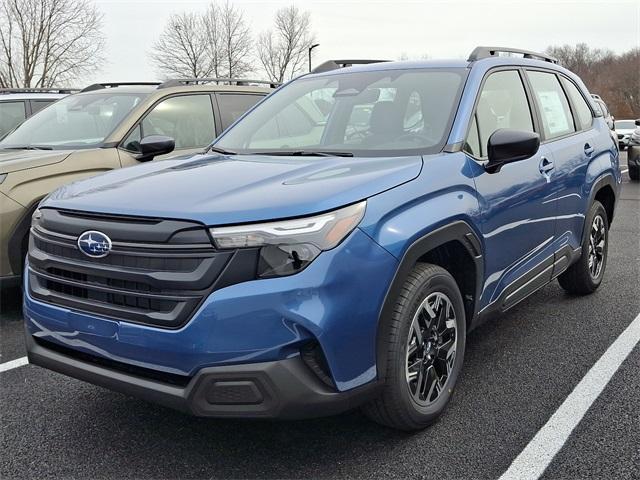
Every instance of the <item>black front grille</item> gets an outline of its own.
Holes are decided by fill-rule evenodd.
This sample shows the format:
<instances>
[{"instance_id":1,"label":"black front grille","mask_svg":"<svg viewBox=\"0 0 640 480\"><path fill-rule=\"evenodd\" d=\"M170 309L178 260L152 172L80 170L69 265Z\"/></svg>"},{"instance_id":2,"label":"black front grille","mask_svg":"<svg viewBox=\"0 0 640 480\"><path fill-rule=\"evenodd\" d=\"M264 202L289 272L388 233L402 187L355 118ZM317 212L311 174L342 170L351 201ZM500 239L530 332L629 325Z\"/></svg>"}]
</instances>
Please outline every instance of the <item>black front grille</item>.
<instances>
[{"instance_id":1,"label":"black front grille","mask_svg":"<svg viewBox=\"0 0 640 480\"><path fill-rule=\"evenodd\" d=\"M219 288L255 278L257 250L217 251L211 246L205 227L193 222L143 218L137 224L134 218L108 217L42 208L40 218L34 221L31 233L29 252L29 291L34 298L49 303L115 319L175 329L185 324L209 293ZM77 248L77 236L88 230L98 230L109 236L113 241L112 251L103 258L89 258Z\"/></svg>"}]
</instances>

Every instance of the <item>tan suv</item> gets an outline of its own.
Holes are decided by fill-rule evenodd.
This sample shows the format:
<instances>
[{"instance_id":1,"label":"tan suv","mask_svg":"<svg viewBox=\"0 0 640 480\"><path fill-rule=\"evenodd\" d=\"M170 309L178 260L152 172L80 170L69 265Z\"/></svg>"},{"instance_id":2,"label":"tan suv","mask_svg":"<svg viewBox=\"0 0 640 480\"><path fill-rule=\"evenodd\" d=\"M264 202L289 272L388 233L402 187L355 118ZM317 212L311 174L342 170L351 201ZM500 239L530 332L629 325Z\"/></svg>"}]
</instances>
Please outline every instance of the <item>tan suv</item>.
<instances>
[{"instance_id":1,"label":"tan suv","mask_svg":"<svg viewBox=\"0 0 640 480\"><path fill-rule=\"evenodd\" d=\"M67 183L113 169L135 165L141 162L199 152L241 115L273 90L274 85L258 86L265 82L228 79L169 80L164 83L94 84L73 95L67 96L28 119L0 142L0 287L19 282L26 248L31 216L40 200L53 190Z\"/></svg>"}]
</instances>

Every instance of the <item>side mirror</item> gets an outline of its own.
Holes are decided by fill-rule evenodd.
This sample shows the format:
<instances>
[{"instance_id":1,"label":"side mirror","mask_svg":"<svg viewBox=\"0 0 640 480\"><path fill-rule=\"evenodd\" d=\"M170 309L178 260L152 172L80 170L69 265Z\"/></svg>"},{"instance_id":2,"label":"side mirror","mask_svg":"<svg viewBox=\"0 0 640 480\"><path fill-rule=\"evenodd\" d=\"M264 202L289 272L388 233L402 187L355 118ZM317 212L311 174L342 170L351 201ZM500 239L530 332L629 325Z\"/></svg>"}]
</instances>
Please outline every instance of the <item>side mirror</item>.
<instances>
[{"instance_id":1,"label":"side mirror","mask_svg":"<svg viewBox=\"0 0 640 480\"><path fill-rule=\"evenodd\" d=\"M635 121L635 125L638 126L640 126L640 119L636 119Z\"/></svg>"},{"instance_id":2,"label":"side mirror","mask_svg":"<svg viewBox=\"0 0 640 480\"><path fill-rule=\"evenodd\" d=\"M166 154L172 152L175 147L175 142L173 138L160 135L153 135L142 138L139 145L141 153L137 156L137 160L143 162L151 160L157 156Z\"/></svg>"},{"instance_id":3,"label":"side mirror","mask_svg":"<svg viewBox=\"0 0 640 480\"><path fill-rule=\"evenodd\" d=\"M490 137L488 141L488 162L485 166L486 171L490 173L495 173L499 171L504 164L523 160L529 158L536 154L540 145L540 137L537 133L523 130L505 129L497 129Z\"/></svg>"}]
</instances>

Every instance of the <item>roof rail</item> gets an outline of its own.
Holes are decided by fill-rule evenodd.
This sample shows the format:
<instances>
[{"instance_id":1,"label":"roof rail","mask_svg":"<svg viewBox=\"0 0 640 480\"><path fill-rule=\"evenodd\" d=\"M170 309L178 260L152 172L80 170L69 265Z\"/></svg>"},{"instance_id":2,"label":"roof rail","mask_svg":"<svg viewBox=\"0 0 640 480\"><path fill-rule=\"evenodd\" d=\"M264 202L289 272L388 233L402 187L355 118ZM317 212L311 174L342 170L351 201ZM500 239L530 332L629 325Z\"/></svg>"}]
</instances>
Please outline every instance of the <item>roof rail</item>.
<instances>
[{"instance_id":1,"label":"roof rail","mask_svg":"<svg viewBox=\"0 0 640 480\"><path fill-rule=\"evenodd\" d=\"M355 65L376 63L387 62L391 60L371 59L355 59L353 60L331 60L327 61L312 69L310 73L320 73L338 69L348 67Z\"/></svg>"},{"instance_id":2,"label":"roof rail","mask_svg":"<svg viewBox=\"0 0 640 480\"><path fill-rule=\"evenodd\" d=\"M533 59L537 59L556 64L558 63L557 59L545 54L521 49L505 47L496 47L478 46L473 50L468 59L469 62L473 62L481 59L499 56L499 53L511 53L522 54L524 58Z\"/></svg>"},{"instance_id":3,"label":"roof rail","mask_svg":"<svg viewBox=\"0 0 640 480\"><path fill-rule=\"evenodd\" d=\"M0 88L0 94L19 93L49 93L66 94L75 93L81 90L77 88Z\"/></svg>"},{"instance_id":4,"label":"roof rail","mask_svg":"<svg viewBox=\"0 0 640 480\"><path fill-rule=\"evenodd\" d=\"M122 86L146 86L144 85L156 86L160 85L160 82L115 82L113 83L98 83L92 84L79 91L82 92L86 92L104 89L107 88L112 88Z\"/></svg>"},{"instance_id":5,"label":"roof rail","mask_svg":"<svg viewBox=\"0 0 640 480\"><path fill-rule=\"evenodd\" d=\"M281 85L279 83L270 81L249 79L231 78L184 78L182 79L171 79L161 83L158 87L159 89L180 86L205 84L207 83L226 84L230 85L234 84L238 86L259 85L267 85L271 88L276 88Z\"/></svg>"}]
</instances>

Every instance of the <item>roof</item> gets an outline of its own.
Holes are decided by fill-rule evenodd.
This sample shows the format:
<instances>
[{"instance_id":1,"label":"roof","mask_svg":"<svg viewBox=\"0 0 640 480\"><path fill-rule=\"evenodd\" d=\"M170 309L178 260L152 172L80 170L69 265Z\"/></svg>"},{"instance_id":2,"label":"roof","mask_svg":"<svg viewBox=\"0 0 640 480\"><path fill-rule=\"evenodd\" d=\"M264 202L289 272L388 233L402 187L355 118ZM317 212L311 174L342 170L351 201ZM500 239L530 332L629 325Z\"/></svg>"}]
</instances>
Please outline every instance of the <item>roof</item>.
<instances>
[{"instance_id":1,"label":"roof","mask_svg":"<svg viewBox=\"0 0 640 480\"><path fill-rule=\"evenodd\" d=\"M455 59L443 60L389 61L378 63L371 63L347 67L314 74L308 74L304 76L314 76L312 77L335 75L354 72L404 70L409 69L466 68L473 69L478 68L484 71L497 66L526 66L549 69L565 73L573 78L577 78L572 72L557 64L547 61L530 58L526 58L513 56L492 56L472 61Z\"/></svg>"},{"instance_id":2,"label":"roof","mask_svg":"<svg viewBox=\"0 0 640 480\"><path fill-rule=\"evenodd\" d=\"M0 102L12 100L54 100L62 98L69 94L51 93L44 92L40 93L36 93L32 92L28 93L8 93L0 92Z\"/></svg>"},{"instance_id":3,"label":"roof","mask_svg":"<svg viewBox=\"0 0 640 480\"><path fill-rule=\"evenodd\" d=\"M467 68L470 62L463 60L453 60L431 60L409 61L385 61L377 63L371 63L355 65L348 67L327 71L311 75L315 76L328 75L353 72L380 71L389 70L412 69L437 68Z\"/></svg>"},{"instance_id":4,"label":"roof","mask_svg":"<svg viewBox=\"0 0 640 480\"><path fill-rule=\"evenodd\" d=\"M273 89L261 87L253 86L218 85L214 84L200 84L196 85L181 85L159 89L157 85L126 85L97 89L79 93L79 95L124 94L142 94L147 95L158 94L158 96L164 96L175 93L199 91L202 92L231 92L262 93L267 94L273 91Z\"/></svg>"}]
</instances>

